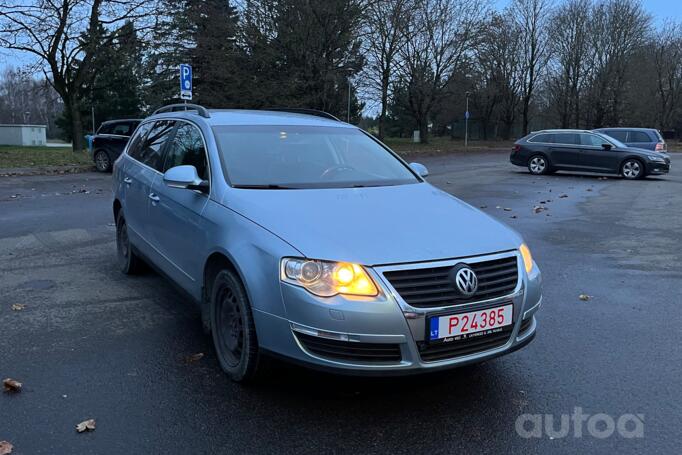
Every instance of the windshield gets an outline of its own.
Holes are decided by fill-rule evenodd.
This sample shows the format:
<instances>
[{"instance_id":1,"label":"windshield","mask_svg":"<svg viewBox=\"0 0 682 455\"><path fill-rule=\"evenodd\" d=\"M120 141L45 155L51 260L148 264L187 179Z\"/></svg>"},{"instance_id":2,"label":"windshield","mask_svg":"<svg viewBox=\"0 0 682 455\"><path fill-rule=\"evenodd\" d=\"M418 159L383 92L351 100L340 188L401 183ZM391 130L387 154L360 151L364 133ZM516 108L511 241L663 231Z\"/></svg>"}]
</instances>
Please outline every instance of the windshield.
<instances>
[{"instance_id":1,"label":"windshield","mask_svg":"<svg viewBox=\"0 0 682 455\"><path fill-rule=\"evenodd\" d=\"M628 146L613 137L610 136L603 133L598 132L594 134L596 134L600 136L603 139L619 148L627 148Z\"/></svg>"},{"instance_id":2,"label":"windshield","mask_svg":"<svg viewBox=\"0 0 682 455\"><path fill-rule=\"evenodd\" d=\"M353 128L302 126L217 126L213 128L221 156L230 184L235 187L248 188L330 188L397 185L415 183L420 181L409 168L380 145L361 131Z\"/></svg>"}]
</instances>

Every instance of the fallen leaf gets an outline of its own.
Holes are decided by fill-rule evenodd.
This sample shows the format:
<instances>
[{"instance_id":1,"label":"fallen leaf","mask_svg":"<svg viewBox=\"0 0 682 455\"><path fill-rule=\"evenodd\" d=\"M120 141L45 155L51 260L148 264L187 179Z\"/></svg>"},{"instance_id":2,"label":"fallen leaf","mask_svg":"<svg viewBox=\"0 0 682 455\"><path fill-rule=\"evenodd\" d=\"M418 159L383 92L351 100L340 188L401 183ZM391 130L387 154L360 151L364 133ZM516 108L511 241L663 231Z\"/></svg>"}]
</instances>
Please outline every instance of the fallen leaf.
<instances>
[{"instance_id":1,"label":"fallen leaf","mask_svg":"<svg viewBox=\"0 0 682 455\"><path fill-rule=\"evenodd\" d=\"M558 197L561 198L566 198L569 196L566 194L562 194Z\"/></svg>"},{"instance_id":2,"label":"fallen leaf","mask_svg":"<svg viewBox=\"0 0 682 455\"><path fill-rule=\"evenodd\" d=\"M502 207L498 205L497 207L496 205L496 209L501 209Z\"/></svg>"},{"instance_id":3,"label":"fallen leaf","mask_svg":"<svg viewBox=\"0 0 682 455\"><path fill-rule=\"evenodd\" d=\"M0 455L6 455L12 453L13 447L13 446L10 442L6 441L2 440L4 441L0 441Z\"/></svg>"},{"instance_id":4,"label":"fallen leaf","mask_svg":"<svg viewBox=\"0 0 682 455\"><path fill-rule=\"evenodd\" d=\"M510 215L510 218L515 219L518 217L516 215L512 215L511 217Z\"/></svg>"},{"instance_id":5,"label":"fallen leaf","mask_svg":"<svg viewBox=\"0 0 682 455\"><path fill-rule=\"evenodd\" d=\"M20 311L24 309L25 308L25 304L12 304L11 309L14 311Z\"/></svg>"},{"instance_id":6,"label":"fallen leaf","mask_svg":"<svg viewBox=\"0 0 682 455\"><path fill-rule=\"evenodd\" d=\"M478 208L483 209L487 208L487 205L483 205Z\"/></svg>"},{"instance_id":7,"label":"fallen leaf","mask_svg":"<svg viewBox=\"0 0 682 455\"><path fill-rule=\"evenodd\" d=\"M191 363L199 360L204 357L204 353L197 353L186 357L186 361L187 363Z\"/></svg>"},{"instance_id":8,"label":"fallen leaf","mask_svg":"<svg viewBox=\"0 0 682 455\"><path fill-rule=\"evenodd\" d=\"M506 207L502 210L507 211L512 211L512 209L510 208L506 208Z\"/></svg>"},{"instance_id":9,"label":"fallen leaf","mask_svg":"<svg viewBox=\"0 0 682 455\"><path fill-rule=\"evenodd\" d=\"M17 392L21 391L22 385L22 383L17 381L17 380L10 378L5 378L3 381L4 391L7 392Z\"/></svg>"},{"instance_id":10,"label":"fallen leaf","mask_svg":"<svg viewBox=\"0 0 682 455\"><path fill-rule=\"evenodd\" d=\"M580 300L583 301L587 301L591 299L593 297L586 294L580 294L579 297Z\"/></svg>"},{"instance_id":11,"label":"fallen leaf","mask_svg":"<svg viewBox=\"0 0 682 455\"><path fill-rule=\"evenodd\" d=\"M96 423L94 419L88 419L76 425L76 429L78 433L81 433L87 431L94 431Z\"/></svg>"},{"instance_id":12,"label":"fallen leaf","mask_svg":"<svg viewBox=\"0 0 682 455\"><path fill-rule=\"evenodd\" d=\"M544 208L546 207L538 206L534 206L533 211L536 214L541 212L548 209Z\"/></svg>"},{"instance_id":13,"label":"fallen leaf","mask_svg":"<svg viewBox=\"0 0 682 455\"><path fill-rule=\"evenodd\" d=\"M586 191L590 192L593 191L591 188L587 188Z\"/></svg>"}]
</instances>

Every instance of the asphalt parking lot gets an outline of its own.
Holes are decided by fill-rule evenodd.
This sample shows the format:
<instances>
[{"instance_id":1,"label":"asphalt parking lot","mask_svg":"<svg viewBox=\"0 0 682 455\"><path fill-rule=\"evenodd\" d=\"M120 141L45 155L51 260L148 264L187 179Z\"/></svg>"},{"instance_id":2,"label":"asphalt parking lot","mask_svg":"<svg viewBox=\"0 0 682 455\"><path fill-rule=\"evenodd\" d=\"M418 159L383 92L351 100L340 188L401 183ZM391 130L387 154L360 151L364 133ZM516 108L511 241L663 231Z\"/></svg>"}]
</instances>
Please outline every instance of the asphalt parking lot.
<instances>
[{"instance_id":1,"label":"asphalt parking lot","mask_svg":"<svg viewBox=\"0 0 682 455\"><path fill-rule=\"evenodd\" d=\"M539 328L535 341L525 349L486 363L431 375L400 378L352 378L332 376L274 362L267 376L248 388L229 382L218 366L210 339L202 333L198 312L154 272L133 279L117 272L109 175L93 174L0 178L0 377L13 377L24 383L21 393L0 393L0 440L11 441L17 454L94 453L462 453L596 453L672 453L679 451L682 377L682 173L682 154L672 154L672 174L640 181L563 174L535 177L507 163L507 154L482 153L421 159L431 171L430 182L511 225L523 234L542 270L544 281L544 305L538 314ZM558 431L562 415L572 415L578 407L587 415L603 413L616 420L625 414L641 415L644 437L626 438L616 432L605 438L589 435L584 422L580 438L572 425L566 437L552 437L543 430L550 414ZM524 414L543 416L541 437L525 437L515 431L517 419ZM74 425L90 417L97 420L96 431L77 434ZM200 352L204 357L190 362L187 358Z\"/></svg>"}]
</instances>

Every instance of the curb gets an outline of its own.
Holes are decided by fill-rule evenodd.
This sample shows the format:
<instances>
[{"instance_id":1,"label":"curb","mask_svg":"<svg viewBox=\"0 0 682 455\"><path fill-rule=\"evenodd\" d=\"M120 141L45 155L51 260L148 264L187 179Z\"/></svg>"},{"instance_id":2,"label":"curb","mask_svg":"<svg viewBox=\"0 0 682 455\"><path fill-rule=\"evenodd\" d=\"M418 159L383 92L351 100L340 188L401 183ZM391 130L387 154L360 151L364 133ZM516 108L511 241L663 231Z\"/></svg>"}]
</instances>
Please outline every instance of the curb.
<instances>
[{"instance_id":1,"label":"curb","mask_svg":"<svg viewBox=\"0 0 682 455\"><path fill-rule=\"evenodd\" d=\"M32 176L43 175L52 175L73 174L96 171L94 165L70 165L68 166L41 166L26 168L0 168L0 177Z\"/></svg>"}]
</instances>

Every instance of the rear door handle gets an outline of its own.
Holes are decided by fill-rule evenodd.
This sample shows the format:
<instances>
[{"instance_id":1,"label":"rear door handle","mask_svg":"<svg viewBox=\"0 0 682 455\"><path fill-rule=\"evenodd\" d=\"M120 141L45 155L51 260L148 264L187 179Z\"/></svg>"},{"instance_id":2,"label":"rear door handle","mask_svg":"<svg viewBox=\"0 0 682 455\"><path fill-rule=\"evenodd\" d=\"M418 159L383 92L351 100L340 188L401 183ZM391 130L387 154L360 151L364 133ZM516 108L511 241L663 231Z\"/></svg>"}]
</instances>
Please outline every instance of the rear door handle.
<instances>
[{"instance_id":1,"label":"rear door handle","mask_svg":"<svg viewBox=\"0 0 682 455\"><path fill-rule=\"evenodd\" d=\"M132 184L132 179L128 177L127 177L123 179L123 182L128 185Z\"/></svg>"},{"instance_id":2,"label":"rear door handle","mask_svg":"<svg viewBox=\"0 0 682 455\"><path fill-rule=\"evenodd\" d=\"M151 193L147 196L154 202L159 202L160 200L160 199L156 194L152 193Z\"/></svg>"}]
</instances>

